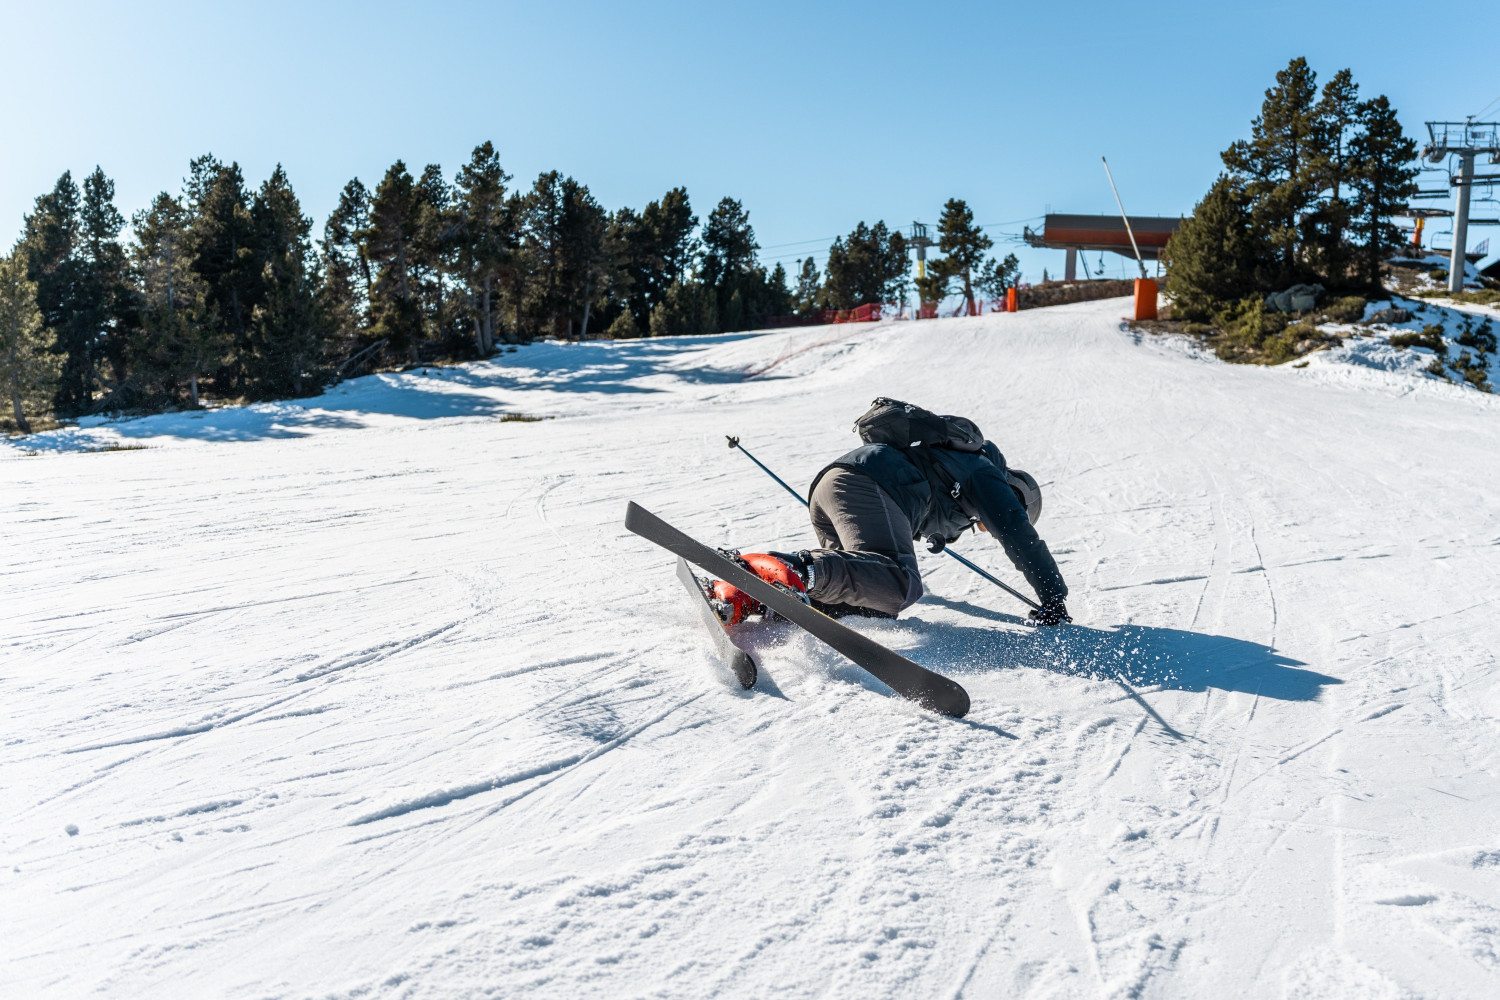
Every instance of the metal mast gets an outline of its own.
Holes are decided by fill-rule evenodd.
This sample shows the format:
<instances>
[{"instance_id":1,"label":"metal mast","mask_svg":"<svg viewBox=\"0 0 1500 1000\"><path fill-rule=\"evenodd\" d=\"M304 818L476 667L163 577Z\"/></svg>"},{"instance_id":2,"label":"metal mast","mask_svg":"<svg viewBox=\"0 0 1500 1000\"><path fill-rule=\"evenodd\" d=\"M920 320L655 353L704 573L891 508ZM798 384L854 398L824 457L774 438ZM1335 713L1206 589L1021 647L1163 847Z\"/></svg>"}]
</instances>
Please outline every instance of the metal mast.
<instances>
[{"instance_id":1,"label":"metal mast","mask_svg":"<svg viewBox=\"0 0 1500 1000\"><path fill-rule=\"evenodd\" d=\"M1431 163L1441 163L1448 155L1457 156L1459 160L1458 176L1450 178L1450 183L1456 190L1451 254L1448 279L1449 293L1462 292L1466 265L1467 228L1469 220L1470 192L1476 180L1474 170L1476 156L1483 152L1489 154L1491 164L1500 162L1500 122L1477 123L1469 119L1462 123L1442 122L1427 122L1430 140L1421 153Z\"/></svg>"},{"instance_id":2,"label":"metal mast","mask_svg":"<svg viewBox=\"0 0 1500 1000\"><path fill-rule=\"evenodd\" d=\"M917 275L919 279L925 278L925 252L928 247L934 245L934 241L927 236L927 225L914 221L911 226L911 236L908 242L915 247L917 256Z\"/></svg>"}]
</instances>

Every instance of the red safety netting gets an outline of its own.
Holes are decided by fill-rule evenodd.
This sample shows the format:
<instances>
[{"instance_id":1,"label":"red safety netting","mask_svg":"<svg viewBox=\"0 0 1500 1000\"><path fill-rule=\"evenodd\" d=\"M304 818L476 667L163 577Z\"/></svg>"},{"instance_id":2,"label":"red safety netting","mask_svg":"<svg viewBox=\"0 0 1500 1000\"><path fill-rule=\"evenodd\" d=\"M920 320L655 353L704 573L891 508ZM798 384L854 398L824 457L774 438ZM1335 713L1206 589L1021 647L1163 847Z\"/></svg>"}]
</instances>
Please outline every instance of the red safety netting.
<instances>
[{"instance_id":1,"label":"red safety netting","mask_svg":"<svg viewBox=\"0 0 1500 1000\"><path fill-rule=\"evenodd\" d=\"M838 324L856 322L871 322L881 320L883 315L895 315L900 307L875 303L844 310L825 310L817 311L801 316L773 316L767 325L772 328L817 325Z\"/></svg>"}]
</instances>

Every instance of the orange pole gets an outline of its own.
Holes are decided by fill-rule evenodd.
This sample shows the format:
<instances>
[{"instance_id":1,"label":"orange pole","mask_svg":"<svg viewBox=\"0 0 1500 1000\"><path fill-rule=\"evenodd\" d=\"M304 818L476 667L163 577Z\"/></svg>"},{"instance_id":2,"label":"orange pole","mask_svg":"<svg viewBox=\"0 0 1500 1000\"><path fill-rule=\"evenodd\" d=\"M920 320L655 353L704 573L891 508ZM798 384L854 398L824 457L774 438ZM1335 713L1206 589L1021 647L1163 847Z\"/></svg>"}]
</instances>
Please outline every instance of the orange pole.
<instances>
[{"instance_id":1,"label":"orange pole","mask_svg":"<svg viewBox=\"0 0 1500 1000\"><path fill-rule=\"evenodd\" d=\"M1013 313L1018 311L1017 292L1016 288L1011 287L1006 289L1005 302L1005 311Z\"/></svg>"},{"instance_id":2,"label":"orange pole","mask_svg":"<svg viewBox=\"0 0 1500 1000\"><path fill-rule=\"evenodd\" d=\"M1155 280L1150 278L1137 278L1134 283L1134 320L1155 320L1157 316L1157 284Z\"/></svg>"}]
</instances>

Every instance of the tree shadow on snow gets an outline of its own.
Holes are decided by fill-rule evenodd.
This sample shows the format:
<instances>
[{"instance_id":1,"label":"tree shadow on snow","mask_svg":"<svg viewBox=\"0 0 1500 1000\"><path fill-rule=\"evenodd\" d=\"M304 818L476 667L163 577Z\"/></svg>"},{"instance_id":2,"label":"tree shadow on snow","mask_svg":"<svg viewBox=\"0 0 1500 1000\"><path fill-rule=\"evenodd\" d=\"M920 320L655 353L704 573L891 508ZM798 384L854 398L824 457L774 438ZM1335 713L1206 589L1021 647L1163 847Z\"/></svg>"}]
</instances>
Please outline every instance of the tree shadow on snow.
<instances>
[{"instance_id":1,"label":"tree shadow on snow","mask_svg":"<svg viewBox=\"0 0 1500 1000\"><path fill-rule=\"evenodd\" d=\"M568 392L629 393L657 393L663 389L637 383L640 378L659 375L694 384L725 384L742 382L746 374L739 368L719 368L694 363L693 355L684 353L694 348L701 350L758 335L741 333L698 337L576 342L544 342L464 368L435 369L447 382L477 388L523 389Z\"/></svg>"},{"instance_id":2,"label":"tree shadow on snow","mask_svg":"<svg viewBox=\"0 0 1500 1000\"><path fill-rule=\"evenodd\" d=\"M1256 694L1281 701L1316 701L1325 686L1343 683L1340 679L1302 668L1306 665L1257 642L1177 629L1133 625L1099 628L1076 624L1054 629L1014 631L903 617L899 624L901 631L918 637L918 645L904 651L934 671L957 674L1023 667L1165 689L1198 692L1211 688ZM923 601L1007 624L1022 622L1022 618L928 595Z\"/></svg>"},{"instance_id":3,"label":"tree shadow on snow","mask_svg":"<svg viewBox=\"0 0 1500 1000\"><path fill-rule=\"evenodd\" d=\"M365 424L351 416L324 412L313 412L296 405L280 404L258 404L253 406L227 408L217 411L176 413L95 423L47 432L10 442L18 450L43 453L68 453L107 450L112 440L92 433L97 429L107 429L123 440L169 437L221 442L300 438L321 430L360 428Z\"/></svg>"},{"instance_id":4,"label":"tree shadow on snow","mask_svg":"<svg viewBox=\"0 0 1500 1000\"><path fill-rule=\"evenodd\" d=\"M718 368L695 362L704 349L754 336L742 333L701 337L619 341L543 342L466 366L416 368L403 372L378 373L341 383L320 395L301 399L111 420L87 420L80 426L6 441L17 450L41 452L95 451L108 441L90 432L103 426L125 440L164 437L226 442L297 438L320 430L355 429L367 425L360 417L380 415L419 419L514 417L519 407L515 397L497 398L499 393L531 392L618 393L657 394L668 388L638 381L652 376L694 384L731 384L744 380L740 368Z\"/></svg>"}]
</instances>

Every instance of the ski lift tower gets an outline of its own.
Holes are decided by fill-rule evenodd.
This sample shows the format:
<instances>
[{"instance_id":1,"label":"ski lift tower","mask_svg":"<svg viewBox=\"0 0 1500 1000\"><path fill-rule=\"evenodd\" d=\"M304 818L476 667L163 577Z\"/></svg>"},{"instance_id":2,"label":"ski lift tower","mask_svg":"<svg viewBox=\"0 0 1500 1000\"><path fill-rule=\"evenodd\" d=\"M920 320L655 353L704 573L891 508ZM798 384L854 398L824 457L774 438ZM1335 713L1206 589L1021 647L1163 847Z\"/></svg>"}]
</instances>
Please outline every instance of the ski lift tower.
<instances>
[{"instance_id":1,"label":"ski lift tower","mask_svg":"<svg viewBox=\"0 0 1500 1000\"><path fill-rule=\"evenodd\" d=\"M1493 122L1481 123L1468 119L1462 123L1446 122L1426 122L1431 141L1422 150L1423 157L1435 165L1451 155L1459 157L1459 172L1457 177L1450 176L1450 183L1456 190L1448 289L1450 293L1462 292L1466 263L1466 242L1471 189L1476 181L1493 182L1498 175L1486 175L1480 178L1474 176L1475 157L1482 153L1489 154L1491 164L1500 163L1500 123Z\"/></svg>"},{"instance_id":2,"label":"ski lift tower","mask_svg":"<svg viewBox=\"0 0 1500 1000\"><path fill-rule=\"evenodd\" d=\"M914 221L911 226L911 235L908 242L916 249L917 259L917 277L921 279L925 278L925 259L926 249L935 243L927 236L927 225Z\"/></svg>"}]
</instances>

